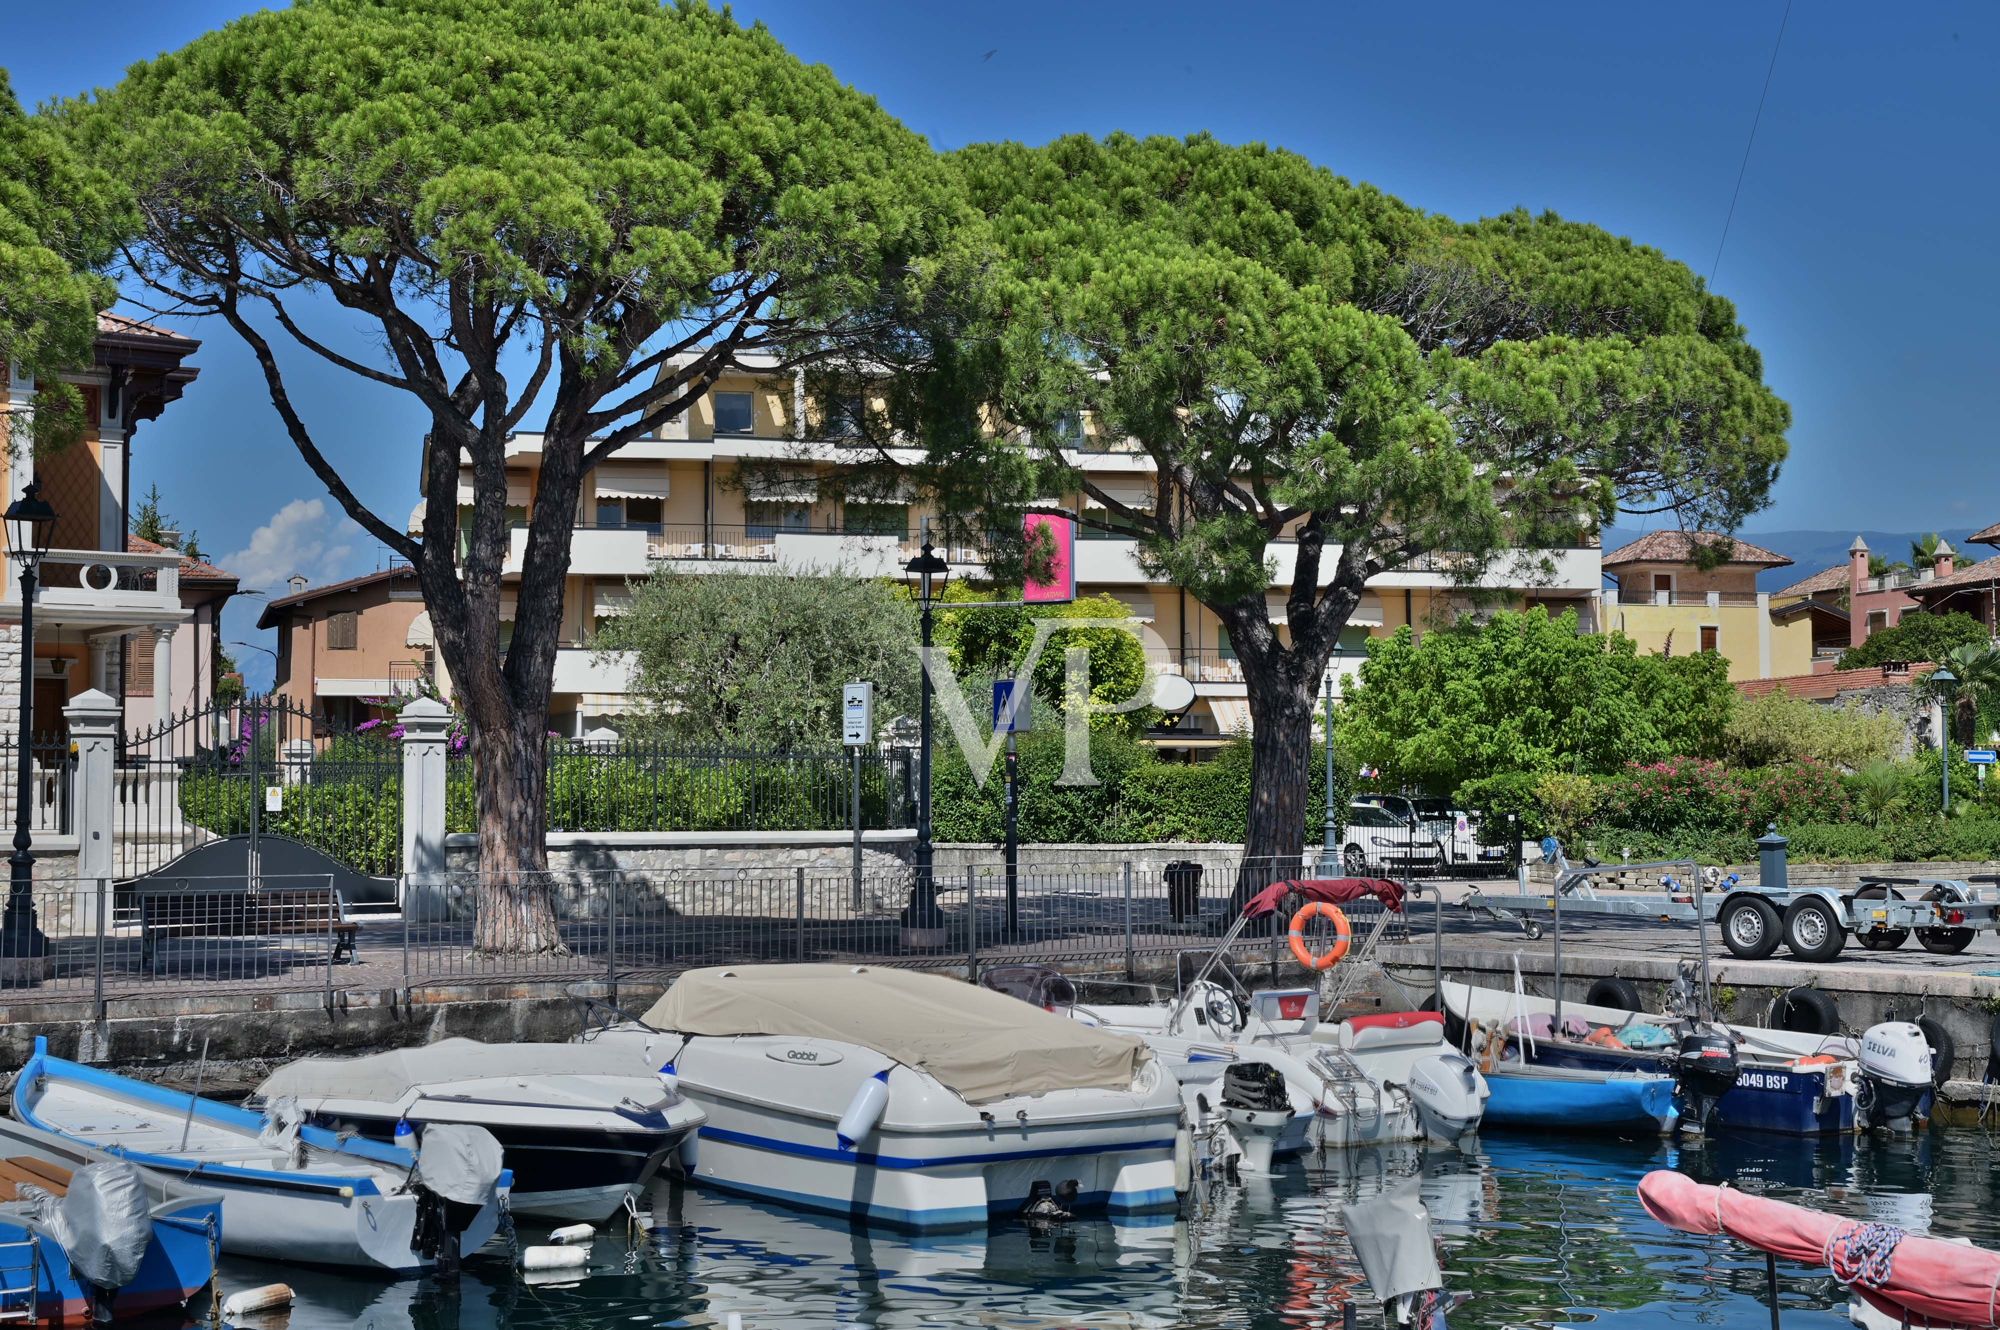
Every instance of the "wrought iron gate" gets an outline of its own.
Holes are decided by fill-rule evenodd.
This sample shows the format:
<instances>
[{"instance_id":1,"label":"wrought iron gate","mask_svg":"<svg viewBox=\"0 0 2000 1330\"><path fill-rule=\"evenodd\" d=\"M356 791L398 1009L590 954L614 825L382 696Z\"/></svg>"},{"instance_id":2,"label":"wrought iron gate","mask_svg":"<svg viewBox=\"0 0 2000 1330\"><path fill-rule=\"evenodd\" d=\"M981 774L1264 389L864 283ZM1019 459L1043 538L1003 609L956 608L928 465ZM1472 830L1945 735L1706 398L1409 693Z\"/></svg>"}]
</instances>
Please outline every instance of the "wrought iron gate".
<instances>
[{"instance_id":1,"label":"wrought iron gate","mask_svg":"<svg viewBox=\"0 0 2000 1330\"><path fill-rule=\"evenodd\" d=\"M124 882L154 874L204 845L228 839L242 842L246 872L253 882L263 876L266 856L293 860L289 842L306 845L362 876L391 879L401 871L401 757L392 722L340 726L282 696L248 699L186 713L124 738L116 767L115 875Z\"/></svg>"}]
</instances>

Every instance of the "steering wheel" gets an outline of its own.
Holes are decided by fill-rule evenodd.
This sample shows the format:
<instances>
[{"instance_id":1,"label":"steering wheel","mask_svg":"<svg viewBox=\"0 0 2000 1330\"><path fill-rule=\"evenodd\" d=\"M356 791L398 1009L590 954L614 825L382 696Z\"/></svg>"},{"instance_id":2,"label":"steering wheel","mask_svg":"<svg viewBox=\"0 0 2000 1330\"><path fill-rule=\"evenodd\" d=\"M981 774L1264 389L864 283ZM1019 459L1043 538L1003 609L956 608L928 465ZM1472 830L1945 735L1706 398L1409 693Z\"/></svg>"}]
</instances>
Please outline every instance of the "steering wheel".
<instances>
[{"instance_id":1,"label":"steering wheel","mask_svg":"<svg viewBox=\"0 0 2000 1330\"><path fill-rule=\"evenodd\" d=\"M1210 991L1205 997L1203 1008L1211 1028L1230 1034L1238 1033L1243 1025L1243 1014L1234 999L1224 990L1210 986Z\"/></svg>"}]
</instances>

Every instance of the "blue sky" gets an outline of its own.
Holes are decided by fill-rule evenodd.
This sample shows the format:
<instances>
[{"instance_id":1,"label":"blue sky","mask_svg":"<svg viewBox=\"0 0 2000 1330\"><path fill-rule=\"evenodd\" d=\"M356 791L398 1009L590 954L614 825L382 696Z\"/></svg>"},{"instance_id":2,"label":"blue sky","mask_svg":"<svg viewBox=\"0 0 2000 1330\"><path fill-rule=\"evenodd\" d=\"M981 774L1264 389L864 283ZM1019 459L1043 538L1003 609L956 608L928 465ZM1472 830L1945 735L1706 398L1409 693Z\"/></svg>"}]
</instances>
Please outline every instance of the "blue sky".
<instances>
[{"instance_id":1,"label":"blue sky","mask_svg":"<svg viewBox=\"0 0 2000 1330\"><path fill-rule=\"evenodd\" d=\"M1783 0L1650 6L1567 3L1404 6L1018 2L986 6L780 0L735 5L739 17L762 19L803 59L826 64L942 148L998 137L1039 143L1064 132L1213 133L1226 140L1277 143L1428 209L1468 219L1523 205L1598 223L1710 271L1784 7ZM1716 278L1765 356L1767 379L1793 406L1792 454L1769 510L1745 528L1950 528L2000 520L2000 450L1984 408L2000 351L2000 253L1989 237L2000 200L1993 145L2000 132L2000 5L1887 6L1817 0L1794 6ZM170 510L251 585L276 586L292 570L323 580L377 566L381 551L340 516L283 437L246 354L222 329L199 329L201 377L181 403L138 435L135 485L159 484ZM115 81L124 67L257 6L225 0L96 0L82 8L25 0L10 13L0 59L28 103ZM414 504L420 417L392 396L355 391L331 371L304 380L304 406L362 497L398 522ZM239 653L252 678L268 677L268 657ZM231 635L257 640L246 604Z\"/></svg>"}]
</instances>

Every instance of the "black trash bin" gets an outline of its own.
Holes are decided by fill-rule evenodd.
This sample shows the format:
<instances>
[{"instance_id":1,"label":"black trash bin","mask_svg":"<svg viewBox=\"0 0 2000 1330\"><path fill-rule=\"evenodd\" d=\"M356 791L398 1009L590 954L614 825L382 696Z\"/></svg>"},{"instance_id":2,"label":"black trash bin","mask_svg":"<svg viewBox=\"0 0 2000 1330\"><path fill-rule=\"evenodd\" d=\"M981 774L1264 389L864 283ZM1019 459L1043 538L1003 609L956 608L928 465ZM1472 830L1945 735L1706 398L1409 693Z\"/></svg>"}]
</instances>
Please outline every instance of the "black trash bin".
<instances>
[{"instance_id":1,"label":"black trash bin","mask_svg":"<svg viewBox=\"0 0 2000 1330\"><path fill-rule=\"evenodd\" d=\"M1200 915L1200 894L1204 867L1195 861L1178 860L1167 863L1164 869L1164 878L1167 889L1170 916L1174 924L1189 920L1198 922Z\"/></svg>"}]
</instances>

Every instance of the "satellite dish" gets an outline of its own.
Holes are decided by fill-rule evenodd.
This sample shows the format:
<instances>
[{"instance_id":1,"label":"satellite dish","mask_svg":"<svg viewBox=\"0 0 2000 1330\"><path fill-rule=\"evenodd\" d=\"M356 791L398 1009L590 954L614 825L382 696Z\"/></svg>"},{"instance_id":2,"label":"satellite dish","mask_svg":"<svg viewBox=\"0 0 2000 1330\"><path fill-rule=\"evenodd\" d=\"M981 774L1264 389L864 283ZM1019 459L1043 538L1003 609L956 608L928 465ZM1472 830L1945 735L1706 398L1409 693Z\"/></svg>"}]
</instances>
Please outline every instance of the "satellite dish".
<instances>
[{"instance_id":1,"label":"satellite dish","mask_svg":"<svg viewBox=\"0 0 2000 1330\"><path fill-rule=\"evenodd\" d=\"M1194 703L1197 695L1194 686L1185 676L1175 673L1162 673L1156 676L1153 697L1153 706L1170 714L1184 711Z\"/></svg>"}]
</instances>

